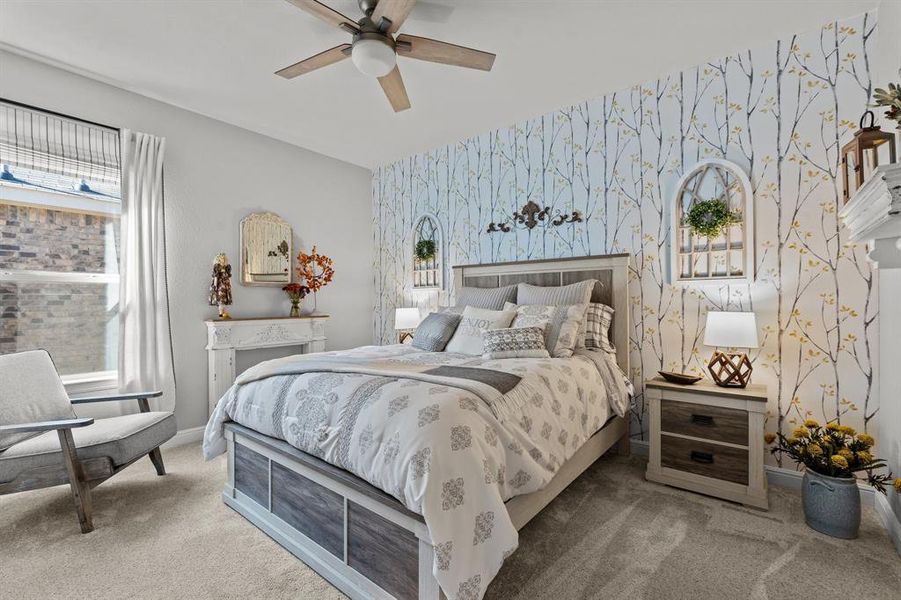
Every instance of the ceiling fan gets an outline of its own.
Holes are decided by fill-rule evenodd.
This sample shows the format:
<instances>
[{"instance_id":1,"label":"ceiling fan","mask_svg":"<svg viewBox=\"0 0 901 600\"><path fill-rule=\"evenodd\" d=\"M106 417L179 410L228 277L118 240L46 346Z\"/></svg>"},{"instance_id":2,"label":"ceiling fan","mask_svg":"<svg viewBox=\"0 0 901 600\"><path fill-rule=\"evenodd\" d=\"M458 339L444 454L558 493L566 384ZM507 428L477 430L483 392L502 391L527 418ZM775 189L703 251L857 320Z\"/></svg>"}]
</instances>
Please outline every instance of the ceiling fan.
<instances>
[{"instance_id":1,"label":"ceiling fan","mask_svg":"<svg viewBox=\"0 0 901 600\"><path fill-rule=\"evenodd\" d=\"M404 34L395 35L416 5L416 0L358 0L359 7L365 15L356 22L316 0L286 0L291 4L316 17L353 35L352 44L345 43L315 55L275 72L287 80L333 64L350 57L358 70L367 75L376 77L395 112L399 112L410 108L410 102L396 60L397 54L420 60L488 71L492 68L495 58L494 54L460 46L432 39Z\"/></svg>"}]
</instances>

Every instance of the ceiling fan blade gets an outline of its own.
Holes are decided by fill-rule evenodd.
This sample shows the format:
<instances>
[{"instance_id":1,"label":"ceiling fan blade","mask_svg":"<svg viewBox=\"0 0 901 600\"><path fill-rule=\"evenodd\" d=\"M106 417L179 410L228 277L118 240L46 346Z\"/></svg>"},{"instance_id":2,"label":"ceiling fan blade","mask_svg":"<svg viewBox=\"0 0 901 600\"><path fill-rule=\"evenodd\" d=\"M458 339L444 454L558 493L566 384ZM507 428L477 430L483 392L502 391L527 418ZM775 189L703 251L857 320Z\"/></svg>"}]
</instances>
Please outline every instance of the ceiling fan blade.
<instances>
[{"instance_id":1,"label":"ceiling fan blade","mask_svg":"<svg viewBox=\"0 0 901 600\"><path fill-rule=\"evenodd\" d=\"M342 44L277 71L276 74L286 79L290 79L310 72L315 70L342 61L350 56L351 44Z\"/></svg>"},{"instance_id":2,"label":"ceiling fan blade","mask_svg":"<svg viewBox=\"0 0 901 600\"><path fill-rule=\"evenodd\" d=\"M379 25L383 17L390 20L390 25L385 32L394 33L398 31L416 4L416 0L379 0L371 17L373 22L377 25Z\"/></svg>"},{"instance_id":3,"label":"ceiling fan blade","mask_svg":"<svg viewBox=\"0 0 901 600\"><path fill-rule=\"evenodd\" d=\"M402 55L420 60L488 71L492 68L496 55L491 53L464 47L432 39L402 34L397 37L397 52Z\"/></svg>"},{"instance_id":4,"label":"ceiling fan blade","mask_svg":"<svg viewBox=\"0 0 901 600\"><path fill-rule=\"evenodd\" d=\"M395 112L398 112L409 109L411 105L399 70L397 66L387 75L378 78L379 83L392 106Z\"/></svg>"},{"instance_id":5,"label":"ceiling fan blade","mask_svg":"<svg viewBox=\"0 0 901 600\"><path fill-rule=\"evenodd\" d=\"M347 28L351 28L355 31L359 30L357 23L339 12L315 0L285 0L300 9L332 25L343 29Z\"/></svg>"}]
</instances>

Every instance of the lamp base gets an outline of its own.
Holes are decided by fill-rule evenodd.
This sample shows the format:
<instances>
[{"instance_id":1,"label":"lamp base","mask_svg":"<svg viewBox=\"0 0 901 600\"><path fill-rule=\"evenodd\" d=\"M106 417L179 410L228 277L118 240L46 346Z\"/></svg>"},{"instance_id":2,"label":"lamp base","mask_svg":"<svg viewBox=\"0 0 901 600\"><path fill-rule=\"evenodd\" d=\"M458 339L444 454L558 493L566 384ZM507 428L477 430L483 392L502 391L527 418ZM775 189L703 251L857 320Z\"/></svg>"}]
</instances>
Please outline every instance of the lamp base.
<instances>
[{"instance_id":1,"label":"lamp base","mask_svg":"<svg viewBox=\"0 0 901 600\"><path fill-rule=\"evenodd\" d=\"M398 336L398 344L405 344L408 339L412 342L413 334L411 331L407 330L408 331L401 331Z\"/></svg>"},{"instance_id":2,"label":"lamp base","mask_svg":"<svg viewBox=\"0 0 901 600\"><path fill-rule=\"evenodd\" d=\"M746 353L726 353L715 351L708 365L708 369L715 383L720 386L744 388L748 385L753 368L750 360Z\"/></svg>"}]
</instances>

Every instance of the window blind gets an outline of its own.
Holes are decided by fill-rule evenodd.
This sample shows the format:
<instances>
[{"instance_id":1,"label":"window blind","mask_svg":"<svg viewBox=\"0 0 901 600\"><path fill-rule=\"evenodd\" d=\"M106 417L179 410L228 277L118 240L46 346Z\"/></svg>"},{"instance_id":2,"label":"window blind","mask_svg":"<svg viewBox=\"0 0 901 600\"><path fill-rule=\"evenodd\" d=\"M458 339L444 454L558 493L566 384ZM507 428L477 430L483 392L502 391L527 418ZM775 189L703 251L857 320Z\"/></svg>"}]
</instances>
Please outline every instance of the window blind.
<instances>
[{"instance_id":1,"label":"window blind","mask_svg":"<svg viewBox=\"0 0 901 600\"><path fill-rule=\"evenodd\" d=\"M119 185L120 177L120 154L118 130L0 100L0 163L82 179Z\"/></svg>"}]
</instances>

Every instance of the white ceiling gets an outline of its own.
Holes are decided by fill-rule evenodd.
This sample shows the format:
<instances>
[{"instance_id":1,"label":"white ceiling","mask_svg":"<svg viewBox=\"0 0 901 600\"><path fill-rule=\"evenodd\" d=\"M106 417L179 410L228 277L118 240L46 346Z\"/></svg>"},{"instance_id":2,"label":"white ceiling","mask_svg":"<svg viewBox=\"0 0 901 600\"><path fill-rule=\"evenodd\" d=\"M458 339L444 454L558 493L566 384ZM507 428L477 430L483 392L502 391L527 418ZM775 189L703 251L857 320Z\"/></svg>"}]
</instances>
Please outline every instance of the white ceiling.
<instances>
[{"instance_id":1,"label":"white ceiling","mask_svg":"<svg viewBox=\"0 0 901 600\"><path fill-rule=\"evenodd\" d=\"M794 32L812 29L829 20L858 14L875 7L879 0L624 0L421 0L401 31L495 52L498 56L492 72L487 73L400 58L400 64L413 109L393 114L377 83L356 71L350 60L289 81L273 75L274 70L349 40L350 36L321 22L281 0L82 0L0 0L0 44L59 62L113 84L248 129L368 168L631 85ZM354 0L322 0L350 17L360 16Z\"/></svg>"}]
</instances>

